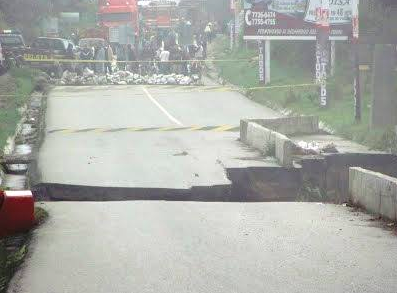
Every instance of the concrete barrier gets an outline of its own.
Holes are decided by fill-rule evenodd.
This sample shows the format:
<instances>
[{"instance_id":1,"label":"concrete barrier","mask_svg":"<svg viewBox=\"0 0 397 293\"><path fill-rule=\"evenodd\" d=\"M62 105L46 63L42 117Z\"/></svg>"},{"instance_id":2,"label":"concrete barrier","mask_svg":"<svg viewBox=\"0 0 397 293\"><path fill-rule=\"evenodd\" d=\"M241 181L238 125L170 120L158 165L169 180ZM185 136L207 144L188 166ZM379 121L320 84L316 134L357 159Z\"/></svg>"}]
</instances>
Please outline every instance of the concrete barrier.
<instances>
[{"instance_id":1,"label":"concrete barrier","mask_svg":"<svg viewBox=\"0 0 397 293\"><path fill-rule=\"evenodd\" d=\"M349 192L350 200L353 204L361 207L374 214L381 216L390 220L397 221L397 178L391 177L380 173L357 167L353 167L349 169Z\"/></svg>"},{"instance_id":2,"label":"concrete barrier","mask_svg":"<svg viewBox=\"0 0 397 293\"><path fill-rule=\"evenodd\" d=\"M275 143L275 137L274 133L270 130L256 123L249 122L247 128L247 134L246 143L251 146L259 150L264 153L266 153L269 148Z\"/></svg>"},{"instance_id":3,"label":"concrete barrier","mask_svg":"<svg viewBox=\"0 0 397 293\"><path fill-rule=\"evenodd\" d=\"M285 167L292 167L293 163L293 155L295 154L296 146L293 141L288 138L284 135L280 133L273 131L254 122L249 122L245 120L241 122L243 125L241 133L241 140L248 145L257 149L266 155L276 157L281 165ZM270 153L268 152L274 149L274 153Z\"/></svg>"},{"instance_id":4,"label":"concrete barrier","mask_svg":"<svg viewBox=\"0 0 397 293\"><path fill-rule=\"evenodd\" d=\"M247 131L248 123L252 122L260 125L268 129L273 131L278 132L287 136L295 134L314 134L319 133L319 120L317 116L300 116L298 117L284 117L268 119L244 119L240 121L240 137L242 141L246 140Z\"/></svg>"},{"instance_id":5,"label":"concrete barrier","mask_svg":"<svg viewBox=\"0 0 397 293\"><path fill-rule=\"evenodd\" d=\"M314 134L319 133L319 120L317 116L298 116L296 117L285 117L270 119L259 119L251 120L251 122L255 122L269 129L283 134L287 136L297 134Z\"/></svg>"},{"instance_id":6,"label":"concrete barrier","mask_svg":"<svg viewBox=\"0 0 397 293\"><path fill-rule=\"evenodd\" d=\"M283 167L293 167L293 157L296 153L297 147L293 141L288 138L284 135L277 132L272 132L273 136L272 139L274 139L275 143L275 156Z\"/></svg>"},{"instance_id":7,"label":"concrete barrier","mask_svg":"<svg viewBox=\"0 0 397 293\"><path fill-rule=\"evenodd\" d=\"M317 116L300 116L298 117L285 117L270 119L245 119L240 121L240 137L241 141L255 148L268 155L272 155L276 157L282 166L287 167L293 167L293 156L295 155L298 148L293 141L288 138L287 136L295 134L315 134L319 132L319 120ZM275 154L267 154L268 150L273 148L274 146Z\"/></svg>"}]
</instances>

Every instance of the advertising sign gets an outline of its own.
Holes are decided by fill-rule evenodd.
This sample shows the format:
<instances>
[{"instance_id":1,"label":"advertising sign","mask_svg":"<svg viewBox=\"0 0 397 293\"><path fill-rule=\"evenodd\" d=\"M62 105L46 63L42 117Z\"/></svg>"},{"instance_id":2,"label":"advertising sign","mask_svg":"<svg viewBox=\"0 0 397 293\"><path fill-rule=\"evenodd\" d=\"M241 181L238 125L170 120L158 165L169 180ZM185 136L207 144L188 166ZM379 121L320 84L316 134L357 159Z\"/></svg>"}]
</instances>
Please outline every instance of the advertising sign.
<instances>
[{"instance_id":1,"label":"advertising sign","mask_svg":"<svg viewBox=\"0 0 397 293\"><path fill-rule=\"evenodd\" d=\"M317 28L318 11L315 10L321 6L321 0L244 0L244 13L245 27L244 38L247 40L252 39L261 40L259 39L288 40L315 40L317 35L318 26ZM347 40L352 34L352 0L329 0L329 8L330 40Z\"/></svg>"}]
</instances>

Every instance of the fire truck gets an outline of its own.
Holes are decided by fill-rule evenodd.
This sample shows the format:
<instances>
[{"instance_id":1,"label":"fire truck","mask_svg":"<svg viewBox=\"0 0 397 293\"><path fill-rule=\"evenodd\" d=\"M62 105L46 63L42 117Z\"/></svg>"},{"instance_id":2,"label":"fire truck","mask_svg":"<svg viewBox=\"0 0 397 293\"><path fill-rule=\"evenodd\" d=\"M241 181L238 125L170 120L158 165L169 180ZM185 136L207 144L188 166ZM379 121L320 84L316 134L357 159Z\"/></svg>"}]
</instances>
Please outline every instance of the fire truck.
<instances>
[{"instance_id":1,"label":"fire truck","mask_svg":"<svg viewBox=\"0 0 397 293\"><path fill-rule=\"evenodd\" d=\"M122 30L125 34L127 31L129 38L133 38L139 35L139 13L138 9L137 0L99 0L98 19L99 25L107 31L106 38L111 42L118 42L117 40ZM129 40L128 43L132 42L134 40Z\"/></svg>"},{"instance_id":2,"label":"fire truck","mask_svg":"<svg viewBox=\"0 0 397 293\"><path fill-rule=\"evenodd\" d=\"M139 7L141 16L144 24L147 28L154 29L169 29L175 27L179 24L179 9L178 7L180 0L146 0L138 2Z\"/></svg>"}]
</instances>

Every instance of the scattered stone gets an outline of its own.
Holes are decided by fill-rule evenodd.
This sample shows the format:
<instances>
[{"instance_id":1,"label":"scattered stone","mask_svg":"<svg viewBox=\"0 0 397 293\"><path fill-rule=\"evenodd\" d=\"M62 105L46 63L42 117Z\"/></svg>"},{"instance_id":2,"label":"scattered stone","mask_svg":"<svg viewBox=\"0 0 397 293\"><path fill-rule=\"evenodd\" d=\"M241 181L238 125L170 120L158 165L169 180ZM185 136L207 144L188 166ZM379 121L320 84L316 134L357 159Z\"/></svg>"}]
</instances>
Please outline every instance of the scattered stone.
<instances>
[{"instance_id":1,"label":"scattered stone","mask_svg":"<svg viewBox=\"0 0 397 293\"><path fill-rule=\"evenodd\" d=\"M97 75L91 70L86 67L80 76L75 73L66 70L63 74L61 79L50 78L51 82L56 85L106 85L110 84L117 85L137 85L141 84L160 85L187 85L198 84L200 78L198 75L186 76L179 74L169 74L165 75L161 74L154 74L150 76L144 76L127 71L117 71L112 74L102 75Z\"/></svg>"},{"instance_id":2,"label":"scattered stone","mask_svg":"<svg viewBox=\"0 0 397 293\"><path fill-rule=\"evenodd\" d=\"M301 155L315 155L319 154L320 148L319 149L319 144L315 142L311 142L299 141L297 144L300 149Z\"/></svg>"},{"instance_id":3,"label":"scattered stone","mask_svg":"<svg viewBox=\"0 0 397 293\"><path fill-rule=\"evenodd\" d=\"M26 184L26 176L22 175L6 174L5 179L3 184L3 188L5 189L14 190L22 190L25 188Z\"/></svg>"},{"instance_id":4,"label":"scattered stone","mask_svg":"<svg viewBox=\"0 0 397 293\"><path fill-rule=\"evenodd\" d=\"M320 149L322 150L319 150L323 153L339 153L339 151L337 149L335 144L331 143L327 145Z\"/></svg>"},{"instance_id":5,"label":"scattered stone","mask_svg":"<svg viewBox=\"0 0 397 293\"><path fill-rule=\"evenodd\" d=\"M22 129L21 134L23 136L27 136L32 134L37 130L31 126L34 126L31 124L26 124L26 123L22 125Z\"/></svg>"},{"instance_id":6,"label":"scattered stone","mask_svg":"<svg viewBox=\"0 0 397 293\"><path fill-rule=\"evenodd\" d=\"M185 151L183 151L183 152L175 154L173 155L176 156L186 156L189 154Z\"/></svg>"},{"instance_id":7,"label":"scattered stone","mask_svg":"<svg viewBox=\"0 0 397 293\"><path fill-rule=\"evenodd\" d=\"M6 167L9 172L13 174L21 174L26 173L28 169L28 165L26 164L9 164L11 165L7 165Z\"/></svg>"}]
</instances>

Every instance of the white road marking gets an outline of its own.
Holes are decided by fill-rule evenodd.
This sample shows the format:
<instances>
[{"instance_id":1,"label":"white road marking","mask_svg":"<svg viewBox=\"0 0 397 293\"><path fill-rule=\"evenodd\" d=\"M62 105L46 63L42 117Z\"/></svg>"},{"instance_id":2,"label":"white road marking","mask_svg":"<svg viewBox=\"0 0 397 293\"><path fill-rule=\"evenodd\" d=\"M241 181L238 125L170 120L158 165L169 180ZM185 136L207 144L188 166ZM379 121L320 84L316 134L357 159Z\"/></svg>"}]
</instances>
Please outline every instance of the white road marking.
<instances>
[{"instance_id":1,"label":"white road marking","mask_svg":"<svg viewBox=\"0 0 397 293\"><path fill-rule=\"evenodd\" d=\"M142 88L145 93L147 96L151 101L154 104L168 117L171 121L180 126L184 126L182 122L181 122L170 114L155 98L151 95L147 89L143 86Z\"/></svg>"}]
</instances>

